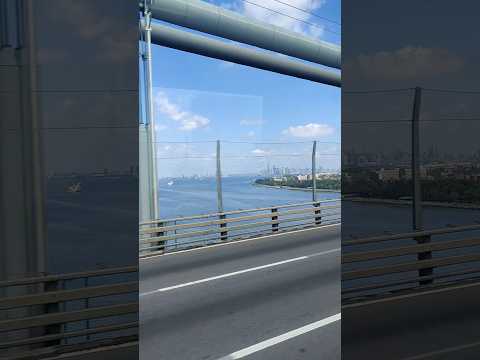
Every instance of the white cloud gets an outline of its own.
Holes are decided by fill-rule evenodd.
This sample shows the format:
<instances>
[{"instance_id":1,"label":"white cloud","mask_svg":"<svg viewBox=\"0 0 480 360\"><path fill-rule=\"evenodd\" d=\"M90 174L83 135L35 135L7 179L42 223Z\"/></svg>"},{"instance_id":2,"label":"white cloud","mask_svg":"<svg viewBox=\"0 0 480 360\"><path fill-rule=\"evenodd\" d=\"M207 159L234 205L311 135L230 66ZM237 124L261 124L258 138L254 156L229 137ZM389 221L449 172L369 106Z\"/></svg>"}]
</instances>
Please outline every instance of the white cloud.
<instances>
[{"instance_id":1,"label":"white cloud","mask_svg":"<svg viewBox=\"0 0 480 360\"><path fill-rule=\"evenodd\" d=\"M272 152L266 150L260 149L255 149L251 151L252 154L257 155L268 155Z\"/></svg>"},{"instance_id":2,"label":"white cloud","mask_svg":"<svg viewBox=\"0 0 480 360\"><path fill-rule=\"evenodd\" d=\"M157 152L159 156L165 156L184 155L190 153L194 151L194 146L190 144L169 144L161 146L157 146Z\"/></svg>"},{"instance_id":3,"label":"white cloud","mask_svg":"<svg viewBox=\"0 0 480 360\"><path fill-rule=\"evenodd\" d=\"M375 69L374 75L381 79L393 79L397 80L425 78L447 73L454 73L463 67L465 61L459 56L452 53L445 49L421 47L422 46L408 46L392 51L382 51L367 55L361 55L344 67L348 70L352 70L351 73L361 75L372 74L371 68Z\"/></svg>"},{"instance_id":4,"label":"white cloud","mask_svg":"<svg viewBox=\"0 0 480 360\"><path fill-rule=\"evenodd\" d=\"M301 21L315 23L316 19L308 13L300 11L294 8L295 7L307 10L309 12L313 12L323 6L327 0L292 0L284 1L293 6L286 5L279 2L274 2L270 0L254 0L259 6L245 2L240 9L245 15L277 26L309 36L318 38L322 36L324 32L324 28L322 24L315 24L318 26L312 26ZM298 19L303 21L295 20Z\"/></svg>"},{"instance_id":5,"label":"white cloud","mask_svg":"<svg viewBox=\"0 0 480 360\"><path fill-rule=\"evenodd\" d=\"M168 128L167 127L167 126L159 124L155 124L155 130L158 131L162 131Z\"/></svg>"},{"instance_id":6,"label":"white cloud","mask_svg":"<svg viewBox=\"0 0 480 360\"><path fill-rule=\"evenodd\" d=\"M240 125L245 126L258 126L263 124L265 122L261 119L244 119L240 121Z\"/></svg>"},{"instance_id":7,"label":"white cloud","mask_svg":"<svg viewBox=\"0 0 480 360\"><path fill-rule=\"evenodd\" d=\"M334 128L327 124L314 123L310 123L305 125L292 126L287 129L283 130L282 134L291 136L296 137L307 138L322 137L330 135L334 132Z\"/></svg>"},{"instance_id":8,"label":"white cloud","mask_svg":"<svg viewBox=\"0 0 480 360\"><path fill-rule=\"evenodd\" d=\"M171 102L165 93L161 92L158 92L155 101L158 107L159 111L180 124L179 130L186 131L191 131L197 129L206 127L211 121L206 117L183 110L177 105Z\"/></svg>"}]
</instances>

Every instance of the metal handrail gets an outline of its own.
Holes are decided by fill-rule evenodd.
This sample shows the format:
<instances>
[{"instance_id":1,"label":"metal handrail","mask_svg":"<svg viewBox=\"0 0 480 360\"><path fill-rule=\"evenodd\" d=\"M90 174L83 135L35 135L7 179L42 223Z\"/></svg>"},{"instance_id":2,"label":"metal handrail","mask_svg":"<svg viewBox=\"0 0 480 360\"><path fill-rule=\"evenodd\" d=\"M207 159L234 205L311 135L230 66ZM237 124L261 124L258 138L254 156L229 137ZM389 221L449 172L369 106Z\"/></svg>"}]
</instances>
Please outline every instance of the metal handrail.
<instances>
[{"instance_id":1,"label":"metal handrail","mask_svg":"<svg viewBox=\"0 0 480 360\"><path fill-rule=\"evenodd\" d=\"M187 238L194 236L203 235L208 235L212 234L225 232L225 229L219 228L215 228L213 229L187 232L183 233L179 233L174 235L169 235L153 237L140 240L140 244L144 244L154 242L170 240L178 239ZM277 220L258 222L247 224L232 226L228 227L228 231L232 231L251 228L283 223L289 222L293 222L313 219L309 216L307 217L300 217L292 218L281 220ZM324 216L326 214L321 214ZM272 217L271 215L268 217Z\"/></svg>"},{"instance_id":2,"label":"metal handrail","mask_svg":"<svg viewBox=\"0 0 480 360\"><path fill-rule=\"evenodd\" d=\"M238 239L242 239L249 238L255 236L268 236L272 232L265 229L265 232L252 231L248 232L244 232L235 235L234 239L227 240L224 242L230 242L234 241ZM143 256L148 256L162 254L166 248L175 248L178 246L174 244L168 245L162 244L145 248L145 250L150 252ZM182 242L182 245L189 245L194 244L198 245L199 242L203 242L207 244L215 244L215 241L218 241L218 236L216 237L207 238L199 240L198 239L190 241ZM322 225L326 225L337 224L340 222L340 218L334 218L322 222ZM293 231L298 228L298 225L286 225L280 230L282 233L290 231L287 229L292 228ZM311 221L300 225L305 228L311 228L316 226L315 221ZM161 238L156 238L156 242L158 242L163 238L159 237ZM161 251L153 251L153 249L161 249ZM311 219L310 217L304 219Z\"/></svg>"},{"instance_id":3,"label":"metal handrail","mask_svg":"<svg viewBox=\"0 0 480 360\"><path fill-rule=\"evenodd\" d=\"M7 349L27 346L27 353L43 348L48 352L54 352L65 347L61 340L86 336L86 340L79 344L85 348L91 347L90 335L94 334L109 333L111 341L132 341L132 337L139 338L137 333L126 335L117 331L138 328L138 320L124 316L138 314L138 296L133 300L129 294L138 294L138 281L129 276L113 280L112 276L133 274L138 272L138 266L126 266L113 268L63 274L42 276L11 280L1 282L0 286L7 289L38 284L48 284L93 277L109 276L106 284L98 284L94 286L87 286L87 281L82 288L65 289L64 286L52 286L50 292L47 287L35 287L36 292L29 294L9 296L0 299L0 311L8 310L9 318L0 321L0 331L3 335L14 334L26 329L39 328L51 329L52 326L66 325L82 321L87 321L87 328L68 331L59 328L56 332L36 333L25 332L23 336L0 342L0 349ZM70 310L66 307L58 307L53 313L44 305L61 304L101 297L111 297L113 302L108 305L90 306L79 309ZM101 325L93 328L89 328L89 320L114 317L118 322L112 325ZM29 308L37 310L32 312L24 310ZM35 344L34 348L28 347Z\"/></svg>"},{"instance_id":4,"label":"metal handrail","mask_svg":"<svg viewBox=\"0 0 480 360\"><path fill-rule=\"evenodd\" d=\"M342 246L346 251L342 256L342 264L352 265L359 264L357 268L351 268L342 272L342 301L360 301L369 297L388 294L393 291L397 291L440 284L465 276L462 280L466 281L478 280L480 276L480 266L474 266L467 269L458 270L448 269L444 272L436 273L432 270L453 265L459 265L480 262L480 251L457 254L441 254L433 258L432 253L446 250L480 248L480 238L472 237L434 242L430 241L432 236L480 230L480 225L474 225L460 226L373 237L342 242ZM387 241L409 239L417 241L415 245L387 246ZM380 249L359 250L357 245L378 244ZM418 271L417 277L407 276L397 276L393 279L388 279L388 276L396 274L408 274L413 271ZM397 262L396 258L417 255L417 261L412 260ZM345 286L348 282L361 280L362 284L352 287ZM440 279L447 279L439 283L434 282Z\"/></svg>"},{"instance_id":5,"label":"metal handrail","mask_svg":"<svg viewBox=\"0 0 480 360\"><path fill-rule=\"evenodd\" d=\"M396 286L409 284L422 282L431 280L447 278L457 276L468 275L476 273L480 273L478 268L470 268L466 270L452 272L445 274L436 274L425 276L420 276L410 277L404 280L399 281L395 282ZM384 288L393 286L391 281L384 281L382 282L377 282L370 285L366 285L344 289L342 290L342 294L354 293L356 292L372 290ZM468 278L471 279L480 278L480 275Z\"/></svg>"},{"instance_id":6,"label":"metal handrail","mask_svg":"<svg viewBox=\"0 0 480 360\"><path fill-rule=\"evenodd\" d=\"M475 238L471 239L459 240L444 241L440 243L430 243L413 245L393 248L392 249L368 251L343 255L342 258L342 263L347 263L385 258L406 255L415 254L428 251L438 251L480 245L480 238Z\"/></svg>"},{"instance_id":7,"label":"metal handrail","mask_svg":"<svg viewBox=\"0 0 480 360\"><path fill-rule=\"evenodd\" d=\"M0 282L0 288L3 287L20 286L36 284L50 282L66 280L71 280L89 277L95 277L111 275L115 275L127 273L133 273L138 272L138 266L127 266L125 267L119 267L95 270L80 272L76 272L64 274L47 275L35 277L31 277L19 279L8 280Z\"/></svg>"},{"instance_id":8,"label":"metal handrail","mask_svg":"<svg viewBox=\"0 0 480 360\"><path fill-rule=\"evenodd\" d=\"M266 211L274 209L278 209L295 207L311 205L324 203L337 202L341 201L340 197L339 199L331 199L299 203L283 205L252 209L244 209L213 213L173 218L161 219L144 222L140 223L140 226L149 225L160 223L164 223L178 221L198 219L202 218L217 217L221 215L231 215L243 213L263 211Z\"/></svg>"},{"instance_id":9,"label":"metal handrail","mask_svg":"<svg viewBox=\"0 0 480 360\"><path fill-rule=\"evenodd\" d=\"M91 335L95 334L111 332L135 328L139 325L138 321L134 321L126 323L113 325L101 326L94 328L73 331L65 333L53 334L48 335L38 336L34 338L30 338L5 342L0 343L0 349L4 349L34 344L42 342L50 342L52 341Z\"/></svg>"},{"instance_id":10,"label":"metal handrail","mask_svg":"<svg viewBox=\"0 0 480 360\"><path fill-rule=\"evenodd\" d=\"M238 238L242 239L243 238L251 236L265 236L273 234L271 230L266 230L264 231L257 231L242 233L237 236L231 240L226 240L230 242L234 241ZM162 245L152 246L145 249L150 252L143 256L150 256L154 255L163 254L165 246L163 243ZM217 236L213 238L209 238L198 240L194 240L181 243L184 245L197 244L200 242L210 243L215 241L219 239ZM338 224L341 219L339 218L335 218L322 222L322 225ZM312 222L301 224L305 227L312 227L316 225L314 221L310 221ZM299 227L296 225L288 225L283 228L288 228L292 227L292 231ZM288 232L289 230L283 229L282 232ZM157 242L162 238L156 238ZM154 251L157 249L161 249L161 251Z\"/></svg>"},{"instance_id":11,"label":"metal handrail","mask_svg":"<svg viewBox=\"0 0 480 360\"><path fill-rule=\"evenodd\" d=\"M61 290L44 292L30 295L25 295L2 298L0 300L0 310L4 310L14 308L27 306L40 305L52 303L76 300L112 295L116 295L138 291L138 282L136 281L131 282L109 285L94 286L85 288L68 290Z\"/></svg>"},{"instance_id":12,"label":"metal handrail","mask_svg":"<svg viewBox=\"0 0 480 360\"><path fill-rule=\"evenodd\" d=\"M228 218L188 224L181 224L170 226L163 226L141 230L139 234L145 234L161 232L170 231L177 229L202 227L207 226L224 224L264 218L270 218L272 217L271 213L265 213L267 214L262 214L245 216L232 218ZM318 211L318 208L308 208L310 209L293 210L278 212L278 216L293 215L298 214L309 213L313 212ZM337 206L327 206L319 208L322 210L333 208L341 208L338 204ZM159 221L163 223L166 221Z\"/></svg>"},{"instance_id":13,"label":"metal handrail","mask_svg":"<svg viewBox=\"0 0 480 360\"><path fill-rule=\"evenodd\" d=\"M138 312L138 302L130 302L130 303L96 307L82 310L69 311L64 313L54 313L17 319L12 319L0 321L0 332L17 330L43 326L55 324L66 323L99 318L136 313Z\"/></svg>"},{"instance_id":14,"label":"metal handrail","mask_svg":"<svg viewBox=\"0 0 480 360\"><path fill-rule=\"evenodd\" d=\"M215 228L213 229L181 233L178 233L174 235L153 237L140 240L140 243L146 243L170 240L182 238L186 238L194 236L225 232L225 229L219 228ZM281 220L277 220L245 224L228 227L228 231L233 231L248 228L265 226L289 222L293 222L312 219L310 215L309 217L301 217L289 218ZM273 217L269 213L269 218ZM321 214L324 216L329 214Z\"/></svg>"},{"instance_id":15,"label":"metal handrail","mask_svg":"<svg viewBox=\"0 0 480 360\"><path fill-rule=\"evenodd\" d=\"M342 272L342 280L347 280L358 279L367 277L384 275L389 274L412 271L421 269L425 269L465 263L476 261L480 261L480 254L474 254L472 255L462 255L447 257L439 259L429 260L415 261L392 265L376 267L365 269Z\"/></svg>"},{"instance_id":16,"label":"metal handrail","mask_svg":"<svg viewBox=\"0 0 480 360\"><path fill-rule=\"evenodd\" d=\"M287 228L302 228L320 225L326 221L330 222L332 216L339 215L340 203L341 199L330 199L325 200L252 209L230 211L221 213L207 214L171 219L160 219L156 221L140 224L150 226L146 228L139 228L139 241L141 256L148 256L153 252L158 253L164 251L181 249L192 244L210 245L212 241L228 241L244 237L248 235L257 236L283 231ZM246 233L241 230L255 229L255 231ZM174 239L175 245L169 244ZM269 221L258 221L263 219L269 219ZM195 221L201 219L205 221ZM285 224L294 224L289 226Z\"/></svg>"},{"instance_id":17,"label":"metal handrail","mask_svg":"<svg viewBox=\"0 0 480 360\"><path fill-rule=\"evenodd\" d=\"M476 224L474 225L458 226L454 226L436 229L430 230L410 232L390 235L384 235L354 240L342 241L342 245L360 245L369 243L403 239L419 237L430 236L451 233L463 231L480 230L480 224Z\"/></svg>"}]
</instances>

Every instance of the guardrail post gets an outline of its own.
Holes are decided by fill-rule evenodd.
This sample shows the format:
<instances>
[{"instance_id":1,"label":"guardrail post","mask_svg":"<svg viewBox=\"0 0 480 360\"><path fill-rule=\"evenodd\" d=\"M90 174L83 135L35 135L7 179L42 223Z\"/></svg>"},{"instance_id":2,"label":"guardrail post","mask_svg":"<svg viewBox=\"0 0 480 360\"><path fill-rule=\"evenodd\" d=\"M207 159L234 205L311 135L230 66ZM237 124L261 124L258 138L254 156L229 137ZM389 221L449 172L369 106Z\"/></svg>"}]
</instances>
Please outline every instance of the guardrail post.
<instances>
[{"instance_id":1,"label":"guardrail post","mask_svg":"<svg viewBox=\"0 0 480 360\"><path fill-rule=\"evenodd\" d=\"M86 297L88 298L85 298L85 308L88 309L89 309L90 305L90 298ZM89 284L89 280L88 276L84 278L84 287L87 288L88 288ZM86 322L86 328L87 330L90 329L90 320L87 319ZM90 335L86 335L87 342L88 341L90 341Z\"/></svg>"},{"instance_id":2,"label":"guardrail post","mask_svg":"<svg viewBox=\"0 0 480 360\"><path fill-rule=\"evenodd\" d=\"M321 212L321 204L320 202L316 202L315 204L314 202L314 207L319 208L317 209L316 209L314 213L315 215L315 225L321 225L322 221Z\"/></svg>"},{"instance_id":3,"label":"guardrail post","mask_svg":"<svg viewBox=\"0 0 480 360\"><path fill-rule=\"evenodd\" d=\"M430 251L425 251L427 252L422 252L418 253L417 258L418 261L428 260L432 259L432 252ZM433 268L421 268L423 269L419 269L418 274L420 277L433 275ZM428 243L432 240L430 235L425 235L427 236L423 236L417 237L415 239L418 244L423 244ZM428 279L426 280L421 280L419 281L419 285L427 285L433 283L433 279Z\"/></svg>"},{"instance_id":4,"label":"guardrail post","mask_svg":"<svg viewBox=\"0 0 480 360\"><path fill-rule=\"evenodd\" d=\"M62 324L53 324L45 327L45 335L57 334L61 333L62 329ZM55 291L60 290L59 281L48 281L50 282L45 282L44 287L44 292ZM45 313L56 313L60 311L60 303L56 302L52 303L45 304ZM61 340L53 340L45 342L45 346L53 346L60 345Z\"/></svg>"},{"instance_id":5,"label":"guardrail post","mask_svg":"<svg viewBox=\"0 0 480 360\"><path fill-rule=\"evenodd\" d=\"M161 250L165 251L165 241L158 241L155 246L160 246L153 251L157 251ZM157 237L160 237L165 235L165 233L163 232L158 232L154 235ZM163 222L159 222L155 225L158 227L163 227L164 225L164 223Z\"/></svg>"},{"instance_id":6,"label":"guardrail post","mask_svg":"<svg viewBox=\"0 0 480 360\"><path fill-rule=\"evenodd\" d=\"M278 219L278 210L277 208L273 208L271 209L272 215L272 221L277 221ZM276 223L272 223L272 232L278 232L279 228L279 224L278 222Z\"/></svg>"},{"instance_id":7,"label":"guardrail post","mask_svg":"<svg viewBox=\"0 0 480 360\"><path fill-rule=\"evenodd\" d=\"M177 251L178 247L178 240L179 239L175 238L175 248ZM177 224L177 220L174 220L174 226L178 225ZM175 227L174 234L175 235L177 235L177 230Z\"/></svg>"},{"instance_id":8,"label":"guardrail post","mask_svg":"<svg viewBox=\"0 0 480 360\"><path fill-rule=\"evenodd\" d=\"M223 241L229 240L228 239L228 233L226 230L227 224L226 222L222 222L221 224L220 222L220 228L225 228L225 231L222 231L220 234L221 238L219 238ZM226 215L224 214L220 214L219 217L220 220L222 220L226 219Z\"/></svg>"}]
</instances>

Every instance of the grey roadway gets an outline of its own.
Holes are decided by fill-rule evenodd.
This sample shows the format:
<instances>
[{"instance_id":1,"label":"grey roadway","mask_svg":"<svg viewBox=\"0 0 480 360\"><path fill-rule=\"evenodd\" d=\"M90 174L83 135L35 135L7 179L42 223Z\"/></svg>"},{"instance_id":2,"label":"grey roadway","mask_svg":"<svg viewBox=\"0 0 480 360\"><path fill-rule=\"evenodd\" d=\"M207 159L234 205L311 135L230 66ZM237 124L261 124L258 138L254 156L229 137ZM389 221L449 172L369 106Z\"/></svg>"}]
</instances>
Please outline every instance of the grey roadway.
<instances>
[{"instance_id":1,"label":"grey roadway","mask_svg":"<svg viewBox=\"0 0 480 360\"><path fill-rule=\"evenodd\" d=\"M171 360L215 360L276 337L340 313L340 226L328 226L268 237L159 256L140 261L140 359L145 360L150 359ZM340 321L336 321L301 334L249 354L245 359L287 360L304 359L340 359ZM211 278L233 273L228 277ZM194 283L202 279L209 279L204 282ZM229 359L240 358L231 355Z\"/></svg>"},{"instance_id":2,"label":"grey roadway","mask_svg":"<svg viewBox=\"0 0 480 360\"><path fill-rule=\"evenodd\" d=\"M416 360L448 360L452 359L473 360L480 360L480 284L477 278L476 282L459 283L451 286L428 288L422 291L407 292L396 296L390 296L380 299L355 304L343 305L342 310L343 325L342 340L342 359L349 360L363 359Z\"/></svg>"}]
</instances>

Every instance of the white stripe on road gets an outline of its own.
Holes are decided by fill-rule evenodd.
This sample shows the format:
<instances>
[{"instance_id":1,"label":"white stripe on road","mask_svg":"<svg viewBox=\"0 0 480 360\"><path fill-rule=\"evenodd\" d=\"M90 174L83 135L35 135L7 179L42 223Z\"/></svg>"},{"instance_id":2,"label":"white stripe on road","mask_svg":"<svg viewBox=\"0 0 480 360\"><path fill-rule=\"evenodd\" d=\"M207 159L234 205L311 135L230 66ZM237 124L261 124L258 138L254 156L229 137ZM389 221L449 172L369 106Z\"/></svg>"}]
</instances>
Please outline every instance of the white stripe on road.
<instances>
[{"instance_id":1,"label":"white stripe on road","mask_svg":"<svg viewBox=\"0 0 480 360\"><path fill-rule=\"evenodd\" d=\"M254 271L260 270L277 266L289 263L308 259L317 256L324 255L340 251L340 248L333 249L309 255L302 256L277 262L251 268L249 268L233 272L211 277L189 282L167 287L154 290L146 292L140 293L140 296L145 296L168 291L198 284L216 280L230 277Z\"/></svg>"},{"instance_id":2,"label":"white stripe on road","mask_svg":"<svg viewBox=\"0 0 480 360\"><path fill-rule=\"evenodd\" d=\"M235 352L223 357L216 360L231 360L240 359L285 341L314 330L327 325L331 323L335 322L341 319L341 313L336 314L318 321L304 326L267 340L261 342L251 346Z\"/></svg>"}]
</instances>

